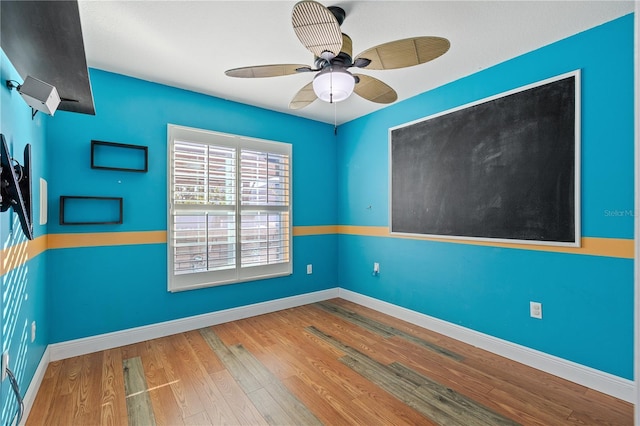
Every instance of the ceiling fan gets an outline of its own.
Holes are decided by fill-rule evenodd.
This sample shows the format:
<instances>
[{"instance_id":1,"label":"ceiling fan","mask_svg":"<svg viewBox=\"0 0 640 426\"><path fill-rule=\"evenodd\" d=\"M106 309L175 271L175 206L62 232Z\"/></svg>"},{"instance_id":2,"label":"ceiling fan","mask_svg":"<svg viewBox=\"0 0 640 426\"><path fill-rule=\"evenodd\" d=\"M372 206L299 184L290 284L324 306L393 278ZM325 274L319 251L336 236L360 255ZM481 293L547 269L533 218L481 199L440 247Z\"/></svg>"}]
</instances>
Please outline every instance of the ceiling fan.
<instances>
[{"instance_id":1,"label":"ceiling fan","mask_svg":"<svg viewBox=\"0 0 640 426\"><path fill-rule=\"evenodd\" d=\"M347 35L342 33L340 27L346 15L342 8L335 6L326 7L316 1L304 0L294 5L292 15L292 23L295 32L302 45L314 54L313 67L302 64L280 64L253 66L230 69L224 72L227 76L243 78L257 78L281 76L307 72L317 73L312 82L300 89L289 104L289 109L299 109L305 107L318 99L331 103L339 102L346 99L354 92L365 99L378 103L388 104L397 100L397 92L379 79L364 74L350 73L349 68L359 68L371 70L382 70L402 68L421 64L432 60L446 53L451 43L445 38L430 36L415 37L385 43L366 50L353 58L352 53L352 39Z\"/></svg>"}]
</instances>

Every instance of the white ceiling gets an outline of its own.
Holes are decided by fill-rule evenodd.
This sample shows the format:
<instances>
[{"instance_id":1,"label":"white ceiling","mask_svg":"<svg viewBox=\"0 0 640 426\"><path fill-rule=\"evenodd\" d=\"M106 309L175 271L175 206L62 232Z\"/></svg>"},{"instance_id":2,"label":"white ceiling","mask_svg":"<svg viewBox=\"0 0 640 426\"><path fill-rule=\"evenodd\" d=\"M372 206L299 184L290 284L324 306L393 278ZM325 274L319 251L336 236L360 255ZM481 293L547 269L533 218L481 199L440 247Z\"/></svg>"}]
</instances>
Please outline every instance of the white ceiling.
<instances>
[{"instance_id":1,"label":"white ceiling","mask_svg":"<svg viewBox=\"0 0 640 426\"><path fill-rule=\"evenodd\" d=\"M312 80L313 75L308 73L264 79L242 79L227 77L224 70L245 66L284 63L312 65L313 55L300 44L291 25L291 12L295 1L80 1L79 6L88 66L329 123L334 123L334 106L318 100L306 108L296 111L287 110L289 102L300 88ZM324 6L342 6L347 15L341 29L352 38L354 56L368 48L393 40L419 36L440 36L450 39L451 48L445 55L428 63L405 69L376 71L358 70L380 79L394 88L400 101L634 11L634 1L356 1L324 0ZM385 107L354 95L345 101L335 105L338 125Z\"/></svg>"}]
</instances>

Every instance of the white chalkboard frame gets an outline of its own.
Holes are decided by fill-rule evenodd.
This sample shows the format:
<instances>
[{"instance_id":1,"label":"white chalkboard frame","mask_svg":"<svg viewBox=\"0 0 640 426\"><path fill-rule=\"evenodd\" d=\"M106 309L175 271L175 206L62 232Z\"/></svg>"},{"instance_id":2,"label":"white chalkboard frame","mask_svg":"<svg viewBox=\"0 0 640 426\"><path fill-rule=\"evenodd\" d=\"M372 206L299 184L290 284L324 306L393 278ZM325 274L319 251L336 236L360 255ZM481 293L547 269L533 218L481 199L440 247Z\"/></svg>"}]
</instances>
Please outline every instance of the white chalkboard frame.
<instances>
[{"instance_id":1,"label":"white chalkboard frame","mask_svg":"<svg viewBox=\"0 0 640 426\"><path fill-rule=\"evenodd\" d=\"M520 87L469 103L422 118L393 127L389 128L388 136L389 180L389 202L388 206L389 212L389 231L390 235L424 238L477 241L500 244L518 244L569 247L581 247L581 160L581 86L580 71L579 69ZM574 115L575 119L574 128L574 154L573 201L574 211L573 223L574 229L572 241L561 241L530 239L506 238L500 238L480 236L456 235L446 235L427 233L404 232L394 231L393 212L393 159L392 154L393 142L393 131L422 122L440 117L478 105L490 102L531 89L571 77L574 81Z\"/></svg>"}]
</instances>

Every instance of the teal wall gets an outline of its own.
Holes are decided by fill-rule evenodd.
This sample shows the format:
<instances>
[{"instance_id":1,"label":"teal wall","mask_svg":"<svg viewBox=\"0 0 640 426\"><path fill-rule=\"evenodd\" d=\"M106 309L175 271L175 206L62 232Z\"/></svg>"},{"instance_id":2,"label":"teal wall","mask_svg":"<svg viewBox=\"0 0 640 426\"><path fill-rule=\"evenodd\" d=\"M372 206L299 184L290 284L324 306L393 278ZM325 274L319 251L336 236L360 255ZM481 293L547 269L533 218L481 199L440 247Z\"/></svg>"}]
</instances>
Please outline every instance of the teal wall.
<instances>
[{"instance_id":1,"label":"teal wall","mask_svg":"<svg viewBox=\"0 0 640 426\"><path fill-rule=\"evenodd\" d=\"M0 307L1 317L0 338L2 353L8 351L10 358L9 366L15 375L23 395L29 385L49 341L48 326L46 265L47 265L46 253L43 253L1 276L1 290ZM12 155L24 166L23 151L26 144L30 143L32 147L32 167L33 214L35 218L34 231L35 238L41 237L47 233L47 227L39 225L39 179L48 175L45 154L45 130L50 117L38 113L33 121L31 117L31 110L15 90L11 91L5 85L6 80L22 81L5 54L0 49L0 132L4 135ZM20 244L26 241L17 216L10 210L0 214L0 240L3 257L2 262L24 261L27 257ZM8 423L16 413L17 403L9 384L9 379L2 382L0 397L0 418L3 424ZM31 322L36 321L37 326L36 341L31 342Z\"/></svg>"},{"instance_id":2,"label":"teal wall","mask_svg":"<svg viewBox=\"0 0 640 426\"><path fill-rule=\"evenodd\" d=\"M35 237L81 233L110 233L166 230L167 123L292 143L293 147L293 226L345 225L388 226L388 128L576 69L582 71L582 232L585 237L633 239L633 217L609 215L607 211L633 211L633 19L630 15L516 58L340 126L337 138L329 125L93 69L90 73L97 114L93 116L58 111L52 119L39 113L32 122L29 109L17 93L4 87L4 79L22 80L3 53L1 57L0 128L14 152L21 153L26 142L33 144L34 200L39 199L39 177L49 180L49 225L35 225ZM294 236L294 272L293 276L171 294L166 291L166 243L50 249L2 275L0 341L25 392L48 343L50 344L339 286L631 380L633 376L633 261L628 259L355 235ZM103 226L59 226L59 196L64 195L124 196L124 224ZM132 173L90 169L90 139L149 146L149 173ZM1 213L0 227L3 255L25 240L14 214ZM15 406L7 380L1 386L2 424L11 420ZM543 302L544 320L528 318L529 300ZM30 344L29 329L32 320L38 321L38 339ZM372 262L381 262L381 275L371 276ZM305 264L313 263L313 275L306 275ZM35 202L34 218L40 214Z\"/></svg>"},{"instance_id":3,"label":"teal wall","mask_svg":"<svg viewBox=\"0 0 640 426\"><path fill-rule=\"evenodd\" d=\"M165 231L167 226L167 123L290 143L293 148L293 226L332 225L337 222L336 191L336 139L331 125L295 117L98 70L90 69L90 75L96 110L96 116L59 112L49 124L47 138L49 149L47 155L52 172L49 188L50 234L138 231ZM337 235L294 237L293 248L294 270L293 276L176 293L167 292L167 244L146 244L103 247L77 247L49 250L51 343L80 338L335 287L337 283ZM58 224L60 195L118 196L124 198L124 223L120 225L66 226ZM90 143L92 139L149 146L149 173L138 173L90 169ZM314 265L312 276L305 273L308 262Z\"/></svg>"},{"instance_id":4,"label":"teal wall","mask_svg":"<svg viewBox=\"0 0 640 426\"><path fill-rule=\"evenodd\" d=\"M633 260L616 258L367 236L340 235L339 240L339 285L345 288L628 379L633 379ZM339 223L343 225L388 226L388 132L389 128L580 68L582 81L581 212L583 237L633 239L633 214L611 215L611 211L634 212L633 15L629 15L487 69L343 125L338 132L338 201ZM542 302L544 320L537 320L529 317L529 301ZM380 262L381 273L377 278L371 275L373 262Z\"/></svg>"}]
</instances>

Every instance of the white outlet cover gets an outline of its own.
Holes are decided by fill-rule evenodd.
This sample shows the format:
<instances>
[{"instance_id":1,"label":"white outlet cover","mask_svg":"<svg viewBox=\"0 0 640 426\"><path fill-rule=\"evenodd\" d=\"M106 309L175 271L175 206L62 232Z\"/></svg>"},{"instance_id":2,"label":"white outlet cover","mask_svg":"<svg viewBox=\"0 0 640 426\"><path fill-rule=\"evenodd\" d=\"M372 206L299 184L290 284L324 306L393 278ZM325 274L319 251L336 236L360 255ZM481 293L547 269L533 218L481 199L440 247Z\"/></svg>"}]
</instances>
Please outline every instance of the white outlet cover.
<instances>
[{"instance_id":1,"label":"white outlet cover","mask_svg":"<svg viewBox=\"0 0 640 426\"><path fill-rule=\"evenodd\" d=\"M530 301L530 317L538 319L542 319L542 304L539 302Z\"/></svg>"},{"instance_id":2,"label":"white outlet cover","mask_svg":"<svg viewBox=\"0 0 640 426\"><path fill-rule=\"evenodd\" d=\"M313 270L312 264L308 264L307 267L307 274L312 274Z\"/></svg>"}]
</instances>

